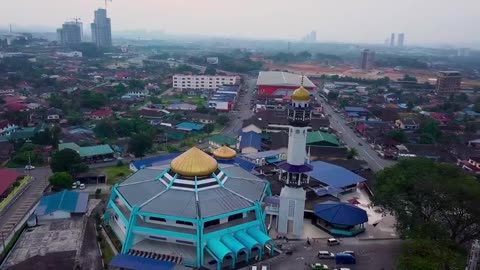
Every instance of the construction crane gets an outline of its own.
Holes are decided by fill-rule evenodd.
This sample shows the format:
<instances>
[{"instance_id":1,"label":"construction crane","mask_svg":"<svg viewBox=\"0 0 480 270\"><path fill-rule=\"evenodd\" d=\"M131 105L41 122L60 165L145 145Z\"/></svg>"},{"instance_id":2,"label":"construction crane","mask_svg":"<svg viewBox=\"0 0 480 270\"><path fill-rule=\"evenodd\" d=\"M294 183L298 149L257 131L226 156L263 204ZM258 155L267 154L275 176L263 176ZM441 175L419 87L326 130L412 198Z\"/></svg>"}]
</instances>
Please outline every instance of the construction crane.
<instances>
[{"instance_id":1,"label":"construction crane","mask_svg":"<svg viewBox=\"0 0 480 270\"><path fill-rule=\"evenodd\" d=\"M478 262L479 262L480 250L480 244L479 240L475 240L472 245L469 256L467 264L466 270L477 270Z\"/></svg>"}]
</instances>

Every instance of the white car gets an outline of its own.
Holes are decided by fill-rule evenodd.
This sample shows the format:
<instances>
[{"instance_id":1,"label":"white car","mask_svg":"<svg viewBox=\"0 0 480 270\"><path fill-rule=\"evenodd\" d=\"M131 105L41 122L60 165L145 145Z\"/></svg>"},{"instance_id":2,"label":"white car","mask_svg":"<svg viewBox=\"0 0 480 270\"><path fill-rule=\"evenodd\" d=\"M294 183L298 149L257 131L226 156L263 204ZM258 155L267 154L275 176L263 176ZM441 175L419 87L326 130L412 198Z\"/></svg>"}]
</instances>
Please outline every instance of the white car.
<instances>
[{"instance_id":1,"label":"white car","mask_svg":"<svg viewBox=\"0 0 480 270\"><path fill-rule=\"evenodd\" d=\"M25 168L25 170L31 170L35 169L35 167L31 165L26 165Z\"/></svg>"},{"instance_id":2,"label":"white car","mask_svg":"<svg viewBox=\"0 0 480 270\"><path fill-rule=\"evenodd\" d=\"M86 188L85 184L81 183L79 186L79 190L80 189L82 190Z\"/></svg>"},{"instance_id":3,"label":"white car","mask_svg":"<svg viewBox=\"0 0 480 270\"><path fill-rule=\"evenodd\" d=\"M336 256L332 253L328 251L319 251L317 255L318 258L321 259L334 259L335 257Z\"/></svg>"},{"instance_id":4,"label":"white car","mask_svg":"<svg viewBox=\"0 0 480 270\"><path fill-rule=\"evenodd\" d=\"M327 241L327 245L330 246L339 245L340 243L337 239L333 238L329 238Z\"/></svg>"},{"instance_id":5,"label":"white car","mask_svg":"<svg viewBox=\"0 0 480 270\"><path fill-rule=\"evenodd\" d=\"M72 189L77 189L77 185L78 184L74 183L73 182Z\"/></svg>"}]
</instances>

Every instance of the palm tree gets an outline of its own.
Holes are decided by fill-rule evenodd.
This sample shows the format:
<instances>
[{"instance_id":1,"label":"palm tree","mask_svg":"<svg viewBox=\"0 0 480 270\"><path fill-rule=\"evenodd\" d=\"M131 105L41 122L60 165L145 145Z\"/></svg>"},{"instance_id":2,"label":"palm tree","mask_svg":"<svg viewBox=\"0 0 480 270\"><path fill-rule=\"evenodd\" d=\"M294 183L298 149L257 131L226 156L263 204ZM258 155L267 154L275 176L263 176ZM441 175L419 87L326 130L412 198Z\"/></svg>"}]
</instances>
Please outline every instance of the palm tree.
<instances>
[{"instance_id":1,"label":"palm tree","mask_svg":"<svg viewBox=\"0 0 480 270\"><path fill-rule=\"evenodd\" d=\"M347 153L347 159L352 159L359 155L358 150L355 148L350 148Z\"/></svg>"}]
</instances>

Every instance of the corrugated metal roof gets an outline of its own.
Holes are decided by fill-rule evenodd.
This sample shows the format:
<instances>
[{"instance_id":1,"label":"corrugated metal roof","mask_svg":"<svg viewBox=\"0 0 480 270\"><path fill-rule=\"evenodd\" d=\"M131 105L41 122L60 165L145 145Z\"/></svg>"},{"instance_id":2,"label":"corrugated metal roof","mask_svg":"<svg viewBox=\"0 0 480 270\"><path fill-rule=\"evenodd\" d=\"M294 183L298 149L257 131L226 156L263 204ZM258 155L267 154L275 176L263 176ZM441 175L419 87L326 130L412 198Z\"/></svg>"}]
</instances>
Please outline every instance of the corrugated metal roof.
<instances>
[{"instance_id":1,"label":"corrugated metal roof","mask_svg":"<svg viewBox=\"0 0 480 270\"><path fill-rule=\"evenodd\" d=\"M152 169L147 168L139 170L125 180L119 185L121 186L134 183L142 182L155 179L160 176L161 176L162 171L157 169Z\"/></svg>"},{"instance_id":2,"label":"corrugated metal roof","mask_svg":"<svg viewBox=\"0 0 480 270\"><path fill-rule=\"evenodd\" d=\"M302 76L298 74L291 73L278 71L261 71L257 79L257 86L261 85L272 86L279 86L300 87L302 83ZM308 88L313 87L317 87L305 75L303 85Z\"/></svg>"},{"instance_id":3,"label":"corrugated metal roof","mask_svg":"<svg viewBox=\"0 0 480 270\"><path fill-rule=\"evenodd\" d=\"M320 161L315 161L310 164L313 168L313 171L306 173L311 177L316 180L326 184L331 187L340 188L358 183L366 180L362 177L342 167L328 163Z\"/></svg>"},{"instance_id":4,"label":"corrugated metal roof","mask_svg":"<svg viewBox=\"0 0 480 270\"><path fill-rule=\"evenodd\" d=\"M326 201L315 205L314 210L315 215L320 218L330 223L335 224L341 225L352 226L364 223L368 221L368 216L366 211L356 206L346 203L330 201Z\"/></svg>"},{"instance_id":5,"label":"corrugated metal roof","mask_svg":"<svg viewBox=\"0 0 480 270\"><path fill-rule=\"evenodd\" d=\"M46 215L56 211L63 211L71 213L84 213L87 211L88 199L88 193L69 191L66 190L50 195L42 197L39 204L36 209L35 212L36 215Z\"/></svg>"},{"instance_id":6,"label":"corrugated metal roof","mask_svg":"<svg viewBox=\"0 0 480 270\"><path fill-rule=\"evenodd\" d=\"M319 131L315 131L313 132L308 132L306 141L307 145L310 144L315 144L322 143L327 144L333 146L339 146L340 144L338 140L334 135L324 132Z\"/></svg>"},{"instance_id":7,"label":"corrugated metal roof","mask_svg":"<svg viewBox=\"0 0 480 270\"><path fill-rule=\"evenodd\" d=\"M154 181L142 182L138 182L132 185L120 186L117 189L121 194L127 201L131 206L137 205L139 206L153 197L166 189L166 187L163 183L158 180L152 180Z\"/></svg>"},{"instance_id":8,"label":"corrugated metal roof","mask_svg":"<svg viewBox=\"0 0 480 270\"><path fill-rule=\"evenodd\" d=\"M202 217L209 217L218 215L234 211L252 206L253 204L241 197L223 188L219 187L198 192L199 200L199 206L200 212Z\"/></svg>"},{"instance_id":9,"label":"corrugated metal roof","mask_svg":"<svg viewBox=\"0 0 480 270\"><path fill-rule=\"evenodd\" d=\"M81 157L87 157L91 156L100 155L113 154L114 152L112 148L108 145L107 144L90 146L82 147L79 146L75 143L63 143L58 146L59 150L68 149L74 150L74 151L78 152Z\"/></svg>"},{"instance_id":10,"label":"corrugated metal roof","mask_svg":"<svg viewBox=\"0 0 480 270\"><path fill-rule=\"evenodd\" d=\"M134 167L137 169L141 169L145 167L150 167L150 166L165 162L166 161L170 162L169 161L174 158L181 154L182 153L171 153L173 154L168 154L150 158L141 160L139 161L133 162Z\"/></svg>"},{"instance_id":11,"label":"corrugated metal roof","mask_svg":"<svg viewBox=\"0 0 480 270\"><path fill-rule=\"evenodd\" d=\"M175 264L171 262L162 261L154 259L147 258L135 256L124 254L117 254L112 260L109 264L109 266L127 269L138 270L171 270L175 268Z\"/></svg>"},{"instance_id":12,"label":"corrugated metal roof","mask_svg":"<svg viewBox=\"0 0 480 270\"><path fill-rule=\"evenodd\" d=\"M141 211L181 217L190 218L197 218L197 210L195 198L195 193L190 191L186 191L171 189L149 202L144 206L140 208L140 212Z\"/></svg>"},{"instance_id":13,"label":"corrugated metal roof","mask_svg":"<svg viewBox=\"0 0 480 270\"><path fill-rule=\"evenodd\" d=\"M260 134L253 131L249 131L251 132L245 132L241 134L240 148L242 149L248 147L252 147L258 150L262 149L261 148L261 136Z\"/></svg>"}]
</instances>

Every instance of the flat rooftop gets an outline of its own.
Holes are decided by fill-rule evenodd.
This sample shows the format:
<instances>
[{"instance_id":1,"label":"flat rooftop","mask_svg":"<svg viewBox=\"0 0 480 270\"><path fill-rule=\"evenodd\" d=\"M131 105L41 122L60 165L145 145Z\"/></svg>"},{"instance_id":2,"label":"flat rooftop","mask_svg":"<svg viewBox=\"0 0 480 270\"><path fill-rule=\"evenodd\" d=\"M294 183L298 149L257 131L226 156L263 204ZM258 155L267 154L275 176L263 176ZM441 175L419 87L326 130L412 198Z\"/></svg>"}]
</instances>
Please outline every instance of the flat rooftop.
<instances>
[{"instance_id":1,"label":"flat rooftop","mask_svg":"<svg viewBox=\"0 0 480 270\"><path fill-rule=\"evenodd\" d=\"M301 75L292 73L277 71L261 71L258 76L256 86L281 86L296 87L300 87L301 83L302 77ZM305 75L303 84L305 87L312 88L317 87Z\"/></svg>"},{"instance_id":2,"label":"flat rooftop","mask_svg":"<svg viewBox=\"0 0 480 270\"><path fill-rule=\"evenodd\" d=\"M63 219L50 222L47 224L32 228L26 229L17 242L5 264L7 267L15 265L35 256L44 256L50 253L72 251L79 252L83 240L84 230L83 222L84 216L79 217L73 217L69 219Z\"/></svg>"}]
</instances>

